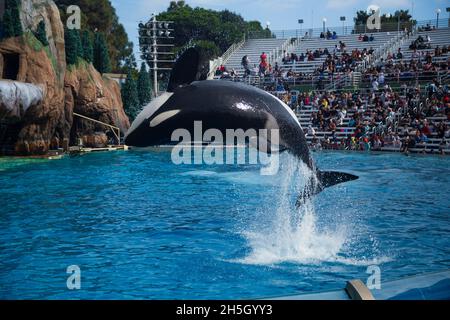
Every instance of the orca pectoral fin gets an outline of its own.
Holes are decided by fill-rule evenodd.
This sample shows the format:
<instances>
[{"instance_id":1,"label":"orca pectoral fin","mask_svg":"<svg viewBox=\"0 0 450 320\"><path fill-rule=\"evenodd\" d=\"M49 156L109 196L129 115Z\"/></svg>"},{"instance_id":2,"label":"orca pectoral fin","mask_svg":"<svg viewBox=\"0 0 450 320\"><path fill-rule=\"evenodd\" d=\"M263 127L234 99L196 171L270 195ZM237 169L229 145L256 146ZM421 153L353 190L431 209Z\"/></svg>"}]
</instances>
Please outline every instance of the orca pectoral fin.
<instances>
[{"instance_id":1,"label":"orca pectoral fin","mask_svg":"<svg viewBox=\"0 0 450 320\"><path fill-rule=\"evenodd\" d=\"M323 189L337 185L343 183L356 180L360 178L356 176L351 174L339 172L325 172L317 171L317 176L321 185L322 189Z\"/></svg>"}]
</instances>

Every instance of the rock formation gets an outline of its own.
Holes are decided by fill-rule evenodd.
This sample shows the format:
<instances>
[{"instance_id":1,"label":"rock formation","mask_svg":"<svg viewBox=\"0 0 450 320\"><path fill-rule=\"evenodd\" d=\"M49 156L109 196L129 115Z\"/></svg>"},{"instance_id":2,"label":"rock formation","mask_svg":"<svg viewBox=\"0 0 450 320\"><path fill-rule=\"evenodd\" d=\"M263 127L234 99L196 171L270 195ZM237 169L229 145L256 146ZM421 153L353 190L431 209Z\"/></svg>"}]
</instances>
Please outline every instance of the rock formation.
<instances>
[{"instance_id":1,"label":"rock formation","mask_svg":"<svg viewBox=\"0 0 450 320\"><path fill-rule=\"evenodd\" d=\"M71 68L66 72L65 83L65 107L68 112L73 112L119 127L122 133L127 131L130 125L128 118L123 109L119 84L112 80L102 76L91 64L81 63L75 68ZM71 134L72 141L82 138L85 145L92 147L99 147L99 136L106 137L103 133L106 127L78 118L74 118ZM94 136L93 140L88 136ZM90 141L96 141L92 144ZM109 137L114 138L110 134Z\"/></svg>"},{"instance_id":2,"label":"rock formation","mask_svg":"<svg viewBox=\"0 0 450 320\"><path fill-rule=\"evenodd\" d=\"M23 155L44 154L50 149L59 148L66 148L70 145L78 145L78 139L82 138L86 146L102 146L108 143L108 128L74 117L73 112L119 127L124 132L129 128L129 121L123 110L119 86L116 82L103 77L97 72L93 66L82 61L76 66L66 66L64 36L64 28L57 8L52 0L22 0L21 21L25 32L22 37L10 38L0 42L0 79L9 79L9 81L2 81L0 103L0 153L11 153ZM49 43L49 47L43 47L30 30L35 30L37 25L44 18ZM34 90L35 99L25 101L30 90ZM18 89L14 95L8 88Z\"/></svg>"},{"instance_id":3,"label":"rock formation","mask_svg":"<svg viewBox=\"0 0 450 320\"><path fill-rule=\"evenodd\" d=\"M0 118L11 118L15 117L19 119L23 118L27 110L31 107L35 107L42 103L44 96L43 88L39 86L31 84L14 81L4 80L0 80L0 104L4 113L0 113Z\"/></svg>"}]
</instances>

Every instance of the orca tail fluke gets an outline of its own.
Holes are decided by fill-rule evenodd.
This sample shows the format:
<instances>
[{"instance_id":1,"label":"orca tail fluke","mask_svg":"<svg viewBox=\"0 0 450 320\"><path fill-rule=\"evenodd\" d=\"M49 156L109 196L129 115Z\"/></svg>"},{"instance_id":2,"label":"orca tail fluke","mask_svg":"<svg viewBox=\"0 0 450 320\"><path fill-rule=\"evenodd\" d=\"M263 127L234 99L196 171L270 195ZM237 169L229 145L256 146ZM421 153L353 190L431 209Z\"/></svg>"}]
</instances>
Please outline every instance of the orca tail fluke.
<instances>
[{"instance_id":1,"label":"orca tail fluke","mask_svg":"<svg viewBox=\"0 0 450 320\"><path fill-rule=\"evenodd\" d=\"M318 171L317 174L318 179L320 184L322 188L319 192L326 188L334 186L343 183L356 180L360 178L359 177L351 174L339 172L326 172Z\"/></svg>"},{"instance_id":2,"label":"orca tail fluke","mask_svg":"<svg viewBox=\"0 0 450 320\"><path fill-rule=\"evenodd\" d=\"M320 193L326 188L334 186L343 183L359 179L359 177L351 174L339 172L327 172L317 171L317 181L311 179L308 184L303 191L299 196L297 200L297 207L298 207L304 204L306 200Z\"/></svg>"}]
</instances>

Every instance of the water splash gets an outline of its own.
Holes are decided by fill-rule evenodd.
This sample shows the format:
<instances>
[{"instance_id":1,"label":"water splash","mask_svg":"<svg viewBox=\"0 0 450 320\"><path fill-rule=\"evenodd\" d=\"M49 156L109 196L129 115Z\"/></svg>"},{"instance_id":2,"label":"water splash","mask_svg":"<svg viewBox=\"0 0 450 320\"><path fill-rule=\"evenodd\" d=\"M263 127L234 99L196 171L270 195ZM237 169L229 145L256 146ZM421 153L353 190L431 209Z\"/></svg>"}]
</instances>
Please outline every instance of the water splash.
<instances>
[{"instance_id":1,"label":"water splash","mask_svg":"<svg viewBox=\"0 0 450 320\"><path fill-rule=\"evenodd\" d=\"M319 228L318 217L311 199L309 199L298 209L295 204L298 196L310 182L317 183L314 173L304 163L293 157L289 156L283 162L279 175L281 179L276 179L281 181L279 191L274 194L274 205L261 210L261 216L249 227L240 233L246 240L250 248L249 254L244 258L236 261L243 264L270 265L285 263L308 264L317 264L323 262L334 262L352 265L369 265L375 262L383 262L382 259L366 260L358 260L347 256L344 252L350 238L351 231L343 220L341 224L333 225L333 221L329 221Z\"/></svg>"}]
</instances>

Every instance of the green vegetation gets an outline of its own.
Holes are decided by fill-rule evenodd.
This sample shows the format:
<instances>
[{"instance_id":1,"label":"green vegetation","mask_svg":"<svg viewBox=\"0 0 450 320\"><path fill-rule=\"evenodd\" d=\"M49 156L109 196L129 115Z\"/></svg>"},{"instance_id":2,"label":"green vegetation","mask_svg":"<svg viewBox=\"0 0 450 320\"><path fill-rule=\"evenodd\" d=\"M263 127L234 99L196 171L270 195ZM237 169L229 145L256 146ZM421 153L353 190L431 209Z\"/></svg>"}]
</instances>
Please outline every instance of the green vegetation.
<instances>
[{"instance_id":1,"label":"green vegetation","mask_svg":"<svg viewBox=\"0 0 450 320\"><path fill-rule=\"evenodd\" d=\"M122 100L125 112L131 121L135 119L141 109L138 93L137 85L135 80L133 77L131 70L128 70L127 78L121 89Z\"/></svg>"},{"instance_id":2,"label":"green vegetation","mask_svg":"<svg viewBox=\"0 0 450 320\"><path fill-rule=\"evenodd\" d=\"M105 36L101 33L96 33L95 37L94 48L94 57L93 62L96 69L101 73L107 73L111 71L111 67L110 58L108 50Z\"/></svg>"},{"instance_id":3,"label":"green vegetation","mask_svg":"<svg viewBox=\"0 0 450 320\"><path fill-rule=\"evenodd\" d=\"M123 66L125 59L131 55L133 51L133 44L129 40L124 27L119 21L118 17L114 8L109 0L54 0L60 10L61 18L65 22L67 18L66 10L69 5L78 5L82 10L81 27L83 31L89 31L92 37L92 33L101 33L105 35L106 47L109 54L109 69L114 72L125 72ZM95 58L91 60L96 61Z\"/></svg>"},{"instance_id":4,"label":"green vegetation","mask_svg":"<svg viewBox=\"0 0 450 320\"><path fill-rule=\"evenodd\" d=\"M381 31L385 32L390 31L396 31L400 27L401 31L406 28L410 29L417 22L414 20L412 20L412 16L409 14L409 10L400 10L391 15L385 14L381 16ZM355 28L355 33L361 33L370 32L370 30L366 30L366 25L369 18L372 15L365 11L361 10L356 13L356 17L354 18Z\"/></svg>"},{"instance_id":5,"label":"green vegetation","mask_svg":"<svg viewBox=\"0 0 450 320\"><path fill-rule=\"evenodd\" d=\"M140 106L144 106L148 104L151 100L152 97L151 92L151 82L149 74L147 70L146 65L145 63L142 63L137 82L138 95Z\"/></svg>"},{"instance_id":6,"label":"green vegetation","mask_svg":"<svg viewBox=\"0 0 450 320\"><path fill-rule=\"evenodd\" d=\"M89 31L85 30L82 34L81 39L83 51L83 56L84 60L90 63L93 62L94 52L93 47L93 43Z\"/></svg>"},{"instance_id":7,"label":"green vegetation","mask_svg":"<svg viewBox=\"0 0 450 320\"><path fill-rule=\"evenodd\" d=\"M46 30L46 26L44 20L40 21L34 34L37 39L41 42L43 46L48 46L49 44L47 37Z\"/></svg>"},{"instance_id":8,"label":"green vegetation","mask_svg":"<svg viewBox=\"0 0 450 320\"><path fill-rule=\"evenodd\" d=\"M2 21L1 26L0 35L0 39L4 39L8 38L21 36L23 33L20 17L20 8L21 2L18 0L5 0L5 10Z\"/></svg>"},{"instance_id":9,"label":"green vegetation","mask_svg":"<svg viewBox=\"0 0 450 320\"><path fill-rule=\"evenodd\" d=\"M40 51L44 50L48 57L51 61L53 69L56 73L58 76L60 71L58 69L56 57L53 55L48 46L44 46L36 37L34 33L29 30L28 30L24 32L23 37L23 41L31 48L36 51Z\"/></svg>"},{"instance_id":10,"label":"green vegetation","mask_svg":"<svg viewBox=\"0 0 450 320\"><path fill-rule=\"evenodd\" d=\"M65 29L65 45L66 57L66 61L68 65L73 65L77 64L78 60L78 58L83 56L78 55L80 51L79 44L80 46L79 35L79 31L74 29Z\"/></svg>"},{"instance_id":11,"label":"green vegetation","mask_svg":"<svg viewBox=\"0 0 450 320\"><path fill-rule=\"evenodd\" d=\"M219 11L211 10L200 8L192 8L183 1L172 1L168 9L157 16L157 20L170 21L174 21L174 33L176 50L179 51L187 45L193 42L203 48L206 48L213 56L217 56L223 53L234 43L242 40L245 34L252 32L265 32L259 21L254 21L246 22L242 16L227 10Z\"/></svg>"}]
</instances>

